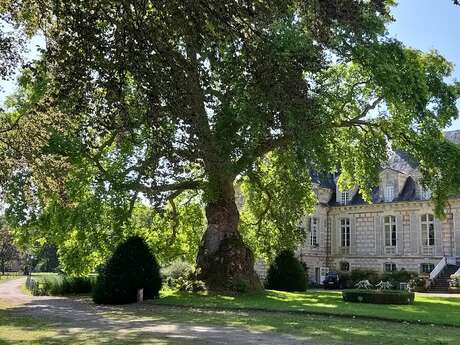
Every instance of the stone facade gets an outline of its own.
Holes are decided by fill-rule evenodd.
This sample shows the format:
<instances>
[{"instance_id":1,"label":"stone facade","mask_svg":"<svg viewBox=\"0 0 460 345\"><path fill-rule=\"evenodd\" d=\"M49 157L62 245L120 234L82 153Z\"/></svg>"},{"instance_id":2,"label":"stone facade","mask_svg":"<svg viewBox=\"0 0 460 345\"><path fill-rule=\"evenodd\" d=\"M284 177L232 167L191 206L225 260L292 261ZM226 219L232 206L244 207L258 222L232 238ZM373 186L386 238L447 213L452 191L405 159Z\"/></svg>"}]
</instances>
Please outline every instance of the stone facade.
<instances>
[{"instance_id":1,"label":"stone facade","mask_svg":"<svg viewBox=\"0 0 460 345\"><path fill-rule=\"evenodd\" d=\"M313 282L320 283L328 270L337 271L350 271L356 269L370 269L381 272L395 269L427 273L430 267L434 267L444 257L458 258L460 254L460 198L450 198L445 219L437 219L434 215L434 205L429 199L425 199L419 192L421 188L417 186L414 200L401 201L398 197L404 188L394 184L394 200L385 202L383 194L378 194L382 201L369 204L352 202L338 203L327 206L323 203L319 203L315 214L306 216L302 221L308 228L306 241L298 251L299 258L309 267L309 277ZM312 222L319 223L319 232L315 236L318 242L312 245ZM401 185L401 174L394 171L395 179ZM318 195L325 194L322 190ZM381 174L389 175L387 171Z\"/></svg>"},{"instance_id":2,"label":"stone facade","mask_svg":"<svg viewBox=\"0 0 460 345\"><path fill-rule=\"evenodd\" d=\"M453 196L449 201L445 211L446 217L441 220L434 217L434 206L431 200L431 193L423 188L417 162L403 152L394 152L380 172L380 183L372 191L372 202L368 203L364 201L358 188L353 188L347 191L340 191L337 185L337 175L312 172L312 178L318 201L315 213L304 217L301 224L307 231L305 242L297 251L297 256L307 265L310 281L321 283L327 271L351 271L355 269L370 269L380 272L391 270L404 270L421 273L428 273L445 257L457 263L460 258L460 196ZM460 131L446 132L446 138L460 144ZM267 265L259 262L255 268L264 279Z\"/></svg>"}]
</instances>

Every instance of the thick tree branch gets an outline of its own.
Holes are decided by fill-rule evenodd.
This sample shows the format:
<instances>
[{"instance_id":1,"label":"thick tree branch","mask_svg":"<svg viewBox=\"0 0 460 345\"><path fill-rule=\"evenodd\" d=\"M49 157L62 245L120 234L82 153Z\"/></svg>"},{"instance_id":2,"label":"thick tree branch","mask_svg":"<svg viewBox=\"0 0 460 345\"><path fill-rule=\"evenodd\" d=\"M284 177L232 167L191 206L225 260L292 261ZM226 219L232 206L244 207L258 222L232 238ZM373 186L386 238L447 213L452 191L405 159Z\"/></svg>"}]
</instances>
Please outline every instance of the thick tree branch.
<instances>
[{"instance_id":1,"label":"thick tree branch","mask_svg":"<svg viewBox=\"0 0 460 345\"><path fill-rule=\"evenodd\" d=\"M293 141L292 137L288 135L284 135L276 138L268 138L262 141L252 150L248 152L239 158L235 164L235 174L242 172L258 158L277 148L284 147L288 145Z\"/></svg>"},{"instance_id":2,"label":"thick tree branch","mask_svg":"<svg viewBox=\"0 0 460 345\"><path fill-rule=\"evenodd\" d=\"M16 118L14 122L7 127L3 128L0 128L0 134L2 134L13 130L17 128L21 119L24 117L25 113L22 114Z\"/></svg>"},{"instance_id":3,"label":"thick tree branch","mask_svg":"<svg viewBox=\"0 0 460 345\"><path fill-rule=\"evenodd\" d=\"M138 183L140 184L127 185L132 189L145 194L148 195L158 194L159 193L172 191L176 193L186 190L197 190L203 188L203 181L197 180L188 180L169 184L148 186Z\"/></svg>"},{"instance_id":4,"label":"thick tree branch","mask_svg":"<svg viewBox=\"0 0 460 345\"><path fill-rule=\"evenodd\" d=\"M358 125L365 125L372 126L376 124L374 123L363 120L369 113L371 110L375 109L378 105L383 99L382 97L379 97L376 99L371 103L366 106L360 114L353 118L346 120L341 121L335 126L333 127L349 127Z\"/></svg>"}]
</instances>

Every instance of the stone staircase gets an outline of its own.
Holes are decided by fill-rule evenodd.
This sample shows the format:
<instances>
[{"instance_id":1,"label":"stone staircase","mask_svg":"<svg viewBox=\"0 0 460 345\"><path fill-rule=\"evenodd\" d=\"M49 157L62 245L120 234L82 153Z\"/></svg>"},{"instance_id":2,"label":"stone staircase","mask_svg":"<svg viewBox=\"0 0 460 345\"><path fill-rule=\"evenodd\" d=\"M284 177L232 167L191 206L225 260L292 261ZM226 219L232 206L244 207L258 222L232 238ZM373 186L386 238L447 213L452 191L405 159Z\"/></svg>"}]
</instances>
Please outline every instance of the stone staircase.
<instances>
[{"instance_id":1,"label":"stone staircase","mask_svg":"<svg viewBox=\"0 0 460 345\"><path fill-rule=\"evenodd\" d=\"M429 292L438 293L447 293L448 291L449 284L448 280L449 280L451 275L455 273L459 268L459 266L455 265L448 264L442 271L434 280L431 284L429 290Z\"/></svg>"}]
</instances>

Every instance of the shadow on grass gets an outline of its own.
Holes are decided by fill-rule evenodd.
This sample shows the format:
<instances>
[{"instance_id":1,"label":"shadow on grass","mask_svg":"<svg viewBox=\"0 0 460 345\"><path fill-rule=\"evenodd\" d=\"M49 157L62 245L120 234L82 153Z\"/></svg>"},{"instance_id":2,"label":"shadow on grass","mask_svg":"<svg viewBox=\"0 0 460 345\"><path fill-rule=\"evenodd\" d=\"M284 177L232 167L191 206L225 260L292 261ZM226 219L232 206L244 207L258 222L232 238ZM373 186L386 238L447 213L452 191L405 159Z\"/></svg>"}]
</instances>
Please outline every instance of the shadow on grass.
<instances>
[{"instance_id":1,"label":"shadow on grass","mask_svg":"<svg viewBox=\"0 0 460 345\"><path fill-rule=\"evenodd\" d=\"M459 329L451 327L417 325L406 323L399 323L339 318L332 316L325 317L309 315L296 315L279 312L275 313L213 310L203 310L198 307L190 308L180 308L145 304L122 307L119 311L113 311L107 314L109 317L118 318L152 317L154 320L159 316L184 323L201 323L209 325L216 324L235 327L242 327L264 332L276 332L297 335L313 342L317 341L329 344L371 344L394 345L410 344L449 345L458 344Z\"/></svg>"},{"instance_id":2,"label":"shadow on grass","mask_svg":"<svg viewBox=\"0 0 460 345\"><path fill-rule=\"evenodd\" d=\"M277 303L292 308L316 303L337 305L335 308L344 308L340 304L340 294L326 292L303 296L299 294L289 295L270 291L262 295L225 296L217 295L207 297L192 295L181 296L182 300L194 301L197 306L190 308L179 308L155 304L159 302L119 306L95 306L89 298L54 298L42 297L20 306L0 311L0 344L136 344L141 343L160 344L215 344L219 343L238 344L295 344L323 342L330 344L366 344L399 345L403 344L442 345L458 344L460 328L364 320L326 316L303 315L278 312L264 312L228 310L206 310L200 308L200 303L205 304L213 301L221 306L224 301L238 307L246 307L251 300L254 305L265 305L269 303ZM290 334L301 338L284 337L271 332ZM427 307L434 303L421 301L421 306ZM445 313L445 319L451 316Z\"/></svg>"},{"instance_id":3,"label":"shadow on grass","mask_svg":"<svg viewBox=\"0 0 460 345\"><path fill-rule=\"evenodd\" d=\"M151 321L137 322L131 324L132 330L123 328L123 323L117 323L119 326L107 324L101 325L90 321L95 321L94 315L88 315L89 322L80 322L76 323L63 320L50 319L51 315L43 315L43 318L39 319L37 314L32 317L20 316L26 307L16 308L5 311L0 309L0 345L33 344L96 344L100 345L137 344L174 344L178 345L187 344L201 344L203 343L187 337L174 339L169 339L165 335L160 333L156 337L156 332L142 331L136 331L136 328L142 329L149 325L151 326ZM52 313L53 309L48 311Z\"/></svg>"},{"instance_id":4,"label":"shadow on grass","mask_svg":"<svg viewBox=\"0 0 460 345\"><path fill-rule=\"evenodd\" d=\"M452 326L460 326L460 298L443 298L427 296L417 296L414 305L380 305L351 303L342 301L341 292L333 291L311 291L304 293L292 293L268 290L263 293L255 294L247 294L238 296L218 295L192 295L185 293L167 291L162 298L154 302L155 304L168 305L183 305L201 307L226 308L271 310L280 311L326 313L335 315L362 316L373 318L422 323Z\"/></svg>"},{"instance_id":5,"label":"shadow on grass","mask_svg":"<svg viewBox=\"0 0 460 345\"><path fill-rule=\"evenodd\" d=\"M183 312L177 317L170 313L159 313L153 316L145 317L136 314L136 309L131 306L95 306L89 298L52 298L42 297L25 304L0 311L0 344L18 344L26 342L28 344L135 344L143 343L154 344L246 344L252 345L261 344L285 344L289 345L300 344L299 340L291 336L255 333L249 331L226 327L218 327L188 322L195 318L189 313L190 318L183 318Z\"/></svg>"}]
</instances>

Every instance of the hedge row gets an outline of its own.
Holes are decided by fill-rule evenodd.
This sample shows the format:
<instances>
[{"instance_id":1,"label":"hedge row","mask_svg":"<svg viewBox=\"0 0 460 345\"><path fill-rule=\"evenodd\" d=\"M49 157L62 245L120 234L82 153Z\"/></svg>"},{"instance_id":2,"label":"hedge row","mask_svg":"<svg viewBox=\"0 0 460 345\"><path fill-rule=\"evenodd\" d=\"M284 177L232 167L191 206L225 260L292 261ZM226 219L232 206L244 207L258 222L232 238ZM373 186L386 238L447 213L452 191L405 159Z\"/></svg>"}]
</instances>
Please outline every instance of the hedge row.
<instances>
[{"instance_id":1,"label":"hedge row","mask_svg":"<svg viewBox=\"0 0 460 345\"><path fill-rule=\"evenodd\" d=\"M36 279L28 277L26 284L27 289L35 296L62 296L74 294L87 294L91 292L95 283L95 277L71 277L58 275L54 277L39 277Z\"/></svg>"},{"instance_id":2,"label":"hedge row","mask_svg":"<svg viewBox=\"0 0 460 345\"><path fill-rule=\"evenodd\" d=\"M365 303L380 304L413 304L415 296L413 292L404 291L388 290L373 290L355 289L350 290L346 290L342 292L343 300L349 302Z\"/></svg>"}]
</instances>

